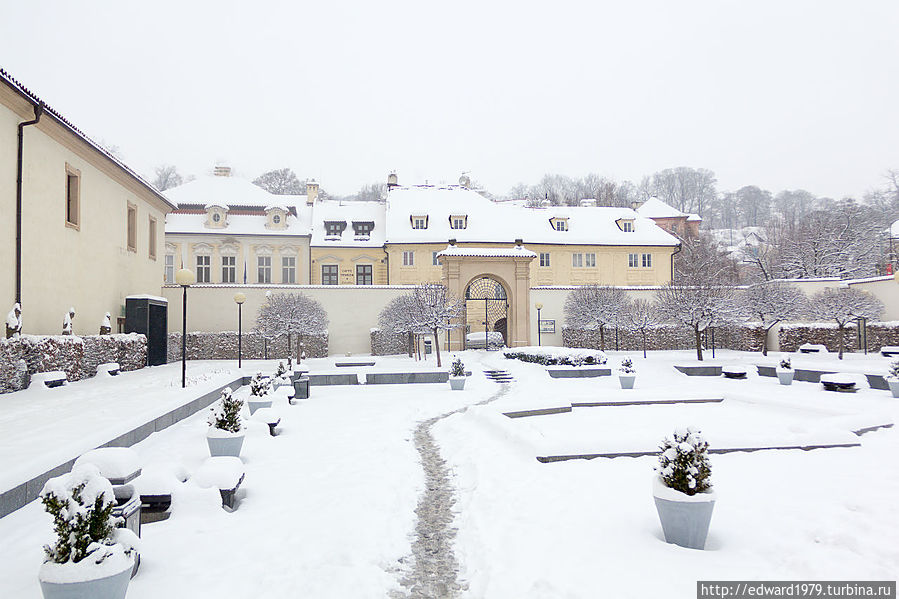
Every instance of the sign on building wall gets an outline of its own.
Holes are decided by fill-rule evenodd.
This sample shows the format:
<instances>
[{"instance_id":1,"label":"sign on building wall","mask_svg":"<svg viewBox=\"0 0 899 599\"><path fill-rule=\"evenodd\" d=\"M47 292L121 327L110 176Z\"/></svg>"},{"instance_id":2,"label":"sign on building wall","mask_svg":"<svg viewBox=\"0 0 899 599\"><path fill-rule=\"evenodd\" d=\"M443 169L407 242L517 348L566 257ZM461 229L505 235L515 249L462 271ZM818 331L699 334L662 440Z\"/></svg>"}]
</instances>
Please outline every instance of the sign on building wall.
<instances>
[{"instance_id":1,"label":"sign on building wall","mask_svg":"<svg viewBox=\"0 0 899 599\"><path fill-rule=\"evenodd\" d=\"M546 333L555 334L555 319L541 319L539 322L539 329L540 333Z\"/></svg>"}]
</instances>

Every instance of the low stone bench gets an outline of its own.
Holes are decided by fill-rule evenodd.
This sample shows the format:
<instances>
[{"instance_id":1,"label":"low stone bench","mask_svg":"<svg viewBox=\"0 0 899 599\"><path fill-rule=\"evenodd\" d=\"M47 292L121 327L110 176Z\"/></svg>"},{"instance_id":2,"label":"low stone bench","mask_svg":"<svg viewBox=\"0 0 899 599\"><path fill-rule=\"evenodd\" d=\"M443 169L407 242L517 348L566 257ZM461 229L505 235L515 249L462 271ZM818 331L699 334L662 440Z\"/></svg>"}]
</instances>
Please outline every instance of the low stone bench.
<instances>
[{"instance_id":1,"label":"low stone bench","mask_svg":"<svg viewBox=\"0 0 899 599\"><path fill-rule=\"evenodd\" d=\"M570 368L552 367L548 367L547 372L551 378L589 378L607 376L611 376L611 368L593 367L574 367Z\"/></svg>"},{"instance_id":2,"label":"low stone bench","mask_svg":"<svg viewBox=\"0 0 899 599\"><path fill-rule=\"evenodd\" d=\"M240 458L231 456L218 456L207 458L206 460L193 476L194 481L202 488L216 488L220 491L223 507L234 510L235 495L245 476L244 466Z\"/></svg>"},{"instance_id":3,"label":"low stone bench","mask_svg":"<svg viewBox=\"0 0 899 599\"><path fill-rule=\"evenodd\" d=\"M888 357L899 356L899 346L883 346L880 351L883 356Z\"/></svg>"},{"instance_id":4,"label":"low stone bench","mask_svg":"<svg viewBox=\"0 0 899 599\"><path fill-rule=\"evenodd\" d=\"M759 376L772 377L776 377L776 366L772 365L766 365L756 364Z\"/></svg>"},{"instance_id":5,"label":"low stone bench","mask_svg":"<svg viewBox=\"0 0 899 599\"><path fill-rule=\"evenodd\" d=\"M358 375L354 373L349 373L345 374L341 373L336 373L332 374L312 374L308 375L310 386L348 385L359 385Z\"/></svg>"},{"instance_id":6,"label":"low stone bench","mask_svg":"<svg viewBox=\"0 0 899 599\"><path fill-rule=\"evenodd\" d=\"M111 376L117 376L120 372L120 364L113 362L109 363L105 363L98 365L97 370L98 375L102 373Z\"/></svg>"},{"instance_id":7,"label":"low stone bench","mask_svg":"<svg viewBox=\"0 0 899 599\"><path fill-rule=\"evenodd\" d=\"M834 374L834 371L823 371L806 369L794 368L794 381L819 383L823 375Z\"/></svg>"},{"instance_id":8,"label":"low stone bench","mask_svg":"<svg viewBox=\"0 0 899 599\"><path fill-rule=\"evenodd\" d=\"M821 344L815 344L807 343L802 345L798 348L800 352L805 354L818 353L828 353L827 347Z\"/></svg>"},{"instance_id":9,"label":"low stone bench","mask_svg":"<svg viewBox=\"0 0 899 599\"><path fill-rule=\"evenodd\" d=\"M747 372L746 368L737 366L730 366L728 367L722 367L722 372L725 378L734 379L747 379Z\"/></svg>"},{"instance_id":10,"label":"low stone bench","mask_svg":"<svg viewBox=\"0 0 899 599\"><path fill-rule=\"evenodd\" d=\"M259 408L252 416L254 420L264 423L268 425L271 436L277 436L276 428L281 420L277 413L274 409L269 407L270 408Z\"/></svg>"},{"instance_id":11,"label":"low stone bench","mask_svg":"<svg viewBox=\"0 0 899 599\"><path fill-rule=\"evenodd\" d=\"M67 383L67 374L63 371L49 371L32 374L31 379L30 388L39 387L53 388L62 386Z\"/></svg>"},{"instance_id":12,"label":"low stone bench","mask_svg":"<svg viewBox=\"0 0 899 599\"><path fill-rule=\"evenodd\" d=\"M373 360L356 360L352 361L341 361L335 362L335 367L357 367L374 366L376 362Z\"/></svg>"},{"instance_id":13,"label":"low stone bench","mask_svg":"<svg viewBox=\"0 0 899 599\"><path fill-rule=\"evenodd\" d=\"M866 372L865 376L867 380L869 385L871 389L886 390L890 390L889 385L884 375L876 374L867 374Z\"/></svg>"},{"instance_id":14,"label":"low stone bench","mask_svg":"<svg viewBox=\"0 0 899 599\"><path fill-rule=\"evenodd\" d=\"M857 391L856 384L856 377L850 374L838 373L826 374L820 377L820 381L826 391L853 393Z\"/></svg>"},{"instance_id":15,"label":"low stone bench","mask_svg":"<svg viewBox=\"0 0 899 599\"><path fill-rule=\"evenodd\" d=\"M722 367L719 365L691 365L683 366L675 365L674 368L688 376L721 376L722 372Z\"/></svg>"},{"instance_id":16,"label":"low stone bench","mask_svg":"<svg viewBox=\"0 0 899 599\"><path fill-rule=\"evenodd\" d=\"M406 372L384 373L366 373L366 384L416 384L439 383L446 383L449 379L449 373L445 371L429 371L425 372Z\"/></svg>"}]
</instances>

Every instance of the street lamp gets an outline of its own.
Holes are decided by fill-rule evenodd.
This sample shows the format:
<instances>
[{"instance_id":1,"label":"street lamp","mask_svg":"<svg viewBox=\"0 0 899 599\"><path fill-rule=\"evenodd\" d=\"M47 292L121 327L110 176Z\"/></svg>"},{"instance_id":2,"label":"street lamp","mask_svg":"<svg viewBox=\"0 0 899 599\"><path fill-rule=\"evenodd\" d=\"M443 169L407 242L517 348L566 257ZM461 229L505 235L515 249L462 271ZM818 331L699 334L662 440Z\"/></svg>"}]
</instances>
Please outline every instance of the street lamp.
<instances>
[{"instance_id":1,"label":"street lamp","mask_svg":"<svg viewBox=\"0 0 899 599\"><path fill-rule=\"evenodd\" d=\"M540 324L541 326L540 312L544 305L540 302L535 303L535 308L537 309L538 339L538 346L542 345L541 344L541 331Z\"/></svg>"},{"instance_id":2,"label":"street lamp","mask_svg":"<svg viewBox=\"0 0 899 599\"><path fill-rule=\"evenodd\" d=\"M238 306L238 327L239 331L238 342L238 363L239 369L242 365L242 305L246 300L246 294L238 292L234 296L234 300Z\"/></svg>"},{"instance_id":3,"label":"street lamp","mask_svg":"<svg viewBox=\"0 0 899 599\"><path fill-rule=\"evenodd\" d=\"M182 287L183 291L182 305L183 307L182 332L182 388L186 387L186 329L187 307L187 288L196 282L196 276L190 269L182 268L177 271L176 276L176 283Z\"/></svg>"}]
</instances>

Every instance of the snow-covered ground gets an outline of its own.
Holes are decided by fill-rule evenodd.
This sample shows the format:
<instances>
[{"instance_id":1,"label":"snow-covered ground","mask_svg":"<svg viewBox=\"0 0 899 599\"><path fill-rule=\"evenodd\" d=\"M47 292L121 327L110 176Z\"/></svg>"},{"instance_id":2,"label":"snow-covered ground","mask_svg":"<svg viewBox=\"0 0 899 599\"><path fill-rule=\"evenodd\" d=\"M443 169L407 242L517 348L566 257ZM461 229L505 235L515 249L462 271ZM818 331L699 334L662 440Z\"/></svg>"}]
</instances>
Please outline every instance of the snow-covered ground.
<instances>
[{"instance_id":1,"label":"snow-covered ground","mask_svg":"<svg viewBox=\"0 0 899 599\"><path fill-rule=\"evenodd\" d=\"M273 407L281 413L280 436L270 438L266 425L252 421L242 454L246 475L236 512L223 511L218 491L176 481L176 474L196 472L207 456L205 411L150 437L134 447L144 463L144 485L170 484L174 493L171 518L143 527L142 565L128 592L131 599L163 596L384 597L398 590L409 559L417 504L424 481L411 435L418 422L492 397L501 387L485 378L482 369L508 369L515 379L505 397L439 420L433 432L452 471L456 495L456 556L466 597L694 597L696 579L894 579L899 567L899 522L894 505L899 492L899 434L894 427L857 436L850 431L896 420L899 404L888 392L864 388L854 395L824 392L819 384L796 382L788 388L755 373L756 354L721 351L716 363L747 365L748 380L683 376L672 367L696 358L688 351L632 354L638 372L634 398L723 396L723 403L574 408L570 413L510 419L503 412L622 398L614 371L624 353L607 352L614 376L590 379L551 379L543 366L505 359L497 352L465 352L461 356L472 373L464 392L452 392L444 384L313 387L311 399L290 407L282 387ZM650 493L653 457L582 460L541 464L537 455L649 450L677 426L698 424L714 448L840 442L862 443L859 447L810 451L764 451L711 456L713 481L718 497L706 552L665 544ZM18 443L28 449L33 469L40 442L49 453L90 445L95 421L112 431L116 420L109 404L122 403L132 421L170 409L182 391L170 383L181 372L164 366L124 377L75 383L60 393L79 393L78 405L39 404L18 423L9 419L26 408L0 408L1 455L16 455ZM37 576L42 546L51 537L50 522L37 501L0 520L0 597L40 598ZM195 395L237 375L232 362L190 363ZM851 372L885 371L888 359L853 355L840 364L831 356L793 357ZM376 370L434 369L435 365L394 357L377 359ZM51 410L60 412L65 426L21 432L19 428ZM312 371L366 372L363 368L333 368L333 360L308 361ZM13 402L48 402L52 392L6 395ZM260 365L245 364L246 373Z\"/></svg>"}]
</instances>

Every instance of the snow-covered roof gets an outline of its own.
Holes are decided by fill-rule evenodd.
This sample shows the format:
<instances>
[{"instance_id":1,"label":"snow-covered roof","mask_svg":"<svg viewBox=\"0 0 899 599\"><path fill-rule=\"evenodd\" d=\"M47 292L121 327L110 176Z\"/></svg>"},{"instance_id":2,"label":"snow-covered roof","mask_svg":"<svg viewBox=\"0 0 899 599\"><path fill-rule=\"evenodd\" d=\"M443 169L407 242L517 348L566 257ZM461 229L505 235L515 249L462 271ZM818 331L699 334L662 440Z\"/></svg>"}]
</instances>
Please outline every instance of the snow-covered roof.
<instances>
[{"instance_id":1,"label":"snow-covered roof","mask_svg":"<svg viewBox=\"0 0 899 599\"><path fill-rule=\"evenodd\" d=\"M325 247L380 247L384 245L386 236L385 225L385 206L383 202L375 201L351 201L323 200L316 202L313 211L314 224L312 228L312 234L311 245ZM369 222L374 224L373 228L368 236L357 236L353 226L353 222ZM345 226L339 236L327 235L326 222L345 222Z\"/></svg>"},{"instance_id":2,"label":"snow-covered roof","mask_svg":"<svg viewBox=\"0 0 899 599\"><path fill-rule=\"evenodd\" d=\"M649 218L666 218L683 217L688 215L674 208L663 202L656 197L651 197L635 210L642 216Z\"/></svg>"},{"instance_id":3,"label":"snow-covered roof","mask_svg":"<svg viewBox=\"0 0 899 599\"><path fill-rule=\"evenodd\" d=\"M509 242L520 239L527 243L602 245L637 245L674 246L679 241L650 220L627 208L593 207L567 207L529 208L491 201L474 191L458 186L437 187L431 186L396 187L389 191L387 199L387 243L424 243L445 242L450 239L470 243ZM466 228L454 229L451 225L452 216L466 216ZM554 218L568 219L566 231L555 230L550 221ZM427 216L427 228L414 229L412 219L417 216ZM633 232L624 232L618 220L634 220Z\"/></svg>"},{"instance_id":4,"label":"snow-covered roof","mask_svg":"<svg viewBox=\"0 0 899 599\"><path fill-rule=\"evenodd\" d=\"M227 176L204 176L167 191L167 196L178 204L179 209L166 216L166 233L172 234L209 233L229 235L262 235L283 236L288 235L307 236L311 235L312 207L306 205L306 195L274 195L244 179ZM265 228L267 220L265 212L272 207L279 207L288 212L285 229ZM207 219L206 210L214 205L228 210L225 227L220 228L210 228L206 226Z\"/></svg>"},{"instance_id":5,"label":"snow-covered roof","mask_svg":"<svg viewBox=\"0 0 899 599\"><path fill-rule=\"evenodd\" d=\"M702 221L702 217L697 214L693 213L689 213L687 219L688 222L697 222Z\"/></svg>"},{"instance_id":6,"label":"snow-covered roof","mask_svg":"<svg viewBox=\"0 0 899 599\"><path fill-rule=\"evenodd\" d=\"M512 248L494 248L468 247L462 248L455 246L449 246L438 253L438 257L445 256L474 257L517 257L536 258L537 254L521 246L516 246Z\"/></svg>"}]
</instances>

